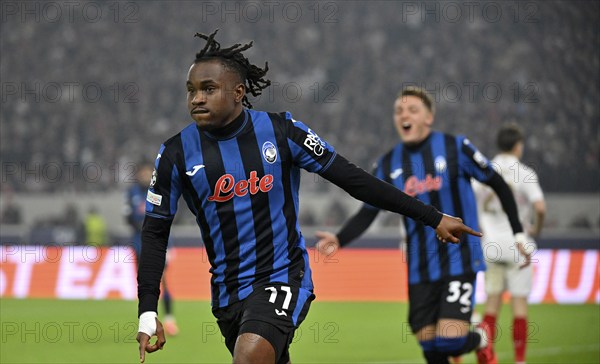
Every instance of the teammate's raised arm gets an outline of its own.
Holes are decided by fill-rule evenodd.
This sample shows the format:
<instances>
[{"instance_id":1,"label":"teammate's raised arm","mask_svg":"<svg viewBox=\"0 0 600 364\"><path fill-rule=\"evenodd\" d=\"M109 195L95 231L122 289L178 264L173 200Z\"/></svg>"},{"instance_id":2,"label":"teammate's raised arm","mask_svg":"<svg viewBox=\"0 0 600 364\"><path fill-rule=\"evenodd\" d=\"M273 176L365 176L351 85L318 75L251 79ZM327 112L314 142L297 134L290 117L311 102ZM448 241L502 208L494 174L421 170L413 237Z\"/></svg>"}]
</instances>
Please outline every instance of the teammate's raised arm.
<instances>
[{"instance_id":1,"label":"teammate's raised arm","mask_svg":"<svg viewBox=\"0 0 600 364\"><path fill-rule=\"evenodd\" d=\"M407 232L409 300L409 322L412 330L423 349L423 354L428 363L447 363L448 356L456 356L477 349L479 363L493 363L495 358L487 339L488 333L481 330L477 332L468 331L473 304L471 300L476 273L485 269L479 238L476 210L470 184L470 177L485 179L492 169L484 164L485 158L477 154L480 165L472 169L473 160L462 151L468 142L465 138L432 131L435 109L433 101L425 91L417 88L405 88L398 96L394 104L394 123L402 141L380 158L373 177L367 177L365 172L338 157L322 175L346 190L355 197L368 203L346 222L337 235L327 232L317 231L319 252L329 254L340 246L344 246L362 234L376 218L379 208L403 214ZM470 298L462 304L458 298L462 295ZM438 210L450 214L444 216ZM431 206L419 202L427 201ZM447 242L460 244L439 244Z\"/></svg>"},{"instance_id":2,"label":"teammate's raised arm","mask_svg":"<svg viewBox=\"0 0 600 364\"><path fill-rule=\"evenodd\" d=\"M482 234L462 224L462 220L441 214L435 207L423 204L420 200L413 198L392 185L373 176L362 169L349 162L340 155L336 155L329 168L320 173L323 177L342 188L352 196L375 207L404 215L436 229L436 234L442 242L458 243L463 233L479 236Z\"/></svg>"}]
</instances>

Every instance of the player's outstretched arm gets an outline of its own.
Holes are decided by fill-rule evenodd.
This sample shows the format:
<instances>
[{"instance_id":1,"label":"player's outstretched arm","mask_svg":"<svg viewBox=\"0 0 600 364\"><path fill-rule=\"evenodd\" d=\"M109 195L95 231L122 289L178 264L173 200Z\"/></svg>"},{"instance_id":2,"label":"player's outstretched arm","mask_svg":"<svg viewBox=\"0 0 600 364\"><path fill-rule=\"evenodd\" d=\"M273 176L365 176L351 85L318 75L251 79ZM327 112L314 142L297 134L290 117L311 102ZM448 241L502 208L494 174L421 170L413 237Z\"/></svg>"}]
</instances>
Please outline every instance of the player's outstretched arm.
<instances>
[{"instance_id":1,"label":"player's outstretched arm","mask_svg":"<svg viewBox=\"0 0 600 364\"><path fill-rule=\"evenodd\" d=\"M377 217L379 210L365 204L361 209L350 218L346 222L337 234L334 234L329 232L317 231L315 235L319 239L316 245L317 250L322 254L327 256L333 253L338 249L348 244L355 239L363 234Z\"/></svg>"},{"instance_id":2,"label":"player's outstretched arm","mask_svg":"<svg viewBox=\"0 0 600 364\"><path fill-rule=\"evenodd\" d=\"M442 214L432 206L423 204L421 201L406 194L392 185L377 178L351 163L338 154L329 167L320 175L345 190L353 197L378 208L402 214L434 228L439 237L449 242L458 242L463 232L481 237L481 234L462 224L462 220Z\"/></svg>"},{"instance_id":3,"label":"player's outstretched arm","mask_svg":"<svg viewBox=\"0 0 600 364\"><path fill-rule=\"evenodd\" d=\"M140 316L138 333L137 338L139 345L140 363L144 363L145 359L145 353L151 353L163 349L166 342L164 331L162 324L158 319L156 312L145 312ZM157 340L154 345L149 343L152 336L156 336Z\"/></svg>"}]
</instances>

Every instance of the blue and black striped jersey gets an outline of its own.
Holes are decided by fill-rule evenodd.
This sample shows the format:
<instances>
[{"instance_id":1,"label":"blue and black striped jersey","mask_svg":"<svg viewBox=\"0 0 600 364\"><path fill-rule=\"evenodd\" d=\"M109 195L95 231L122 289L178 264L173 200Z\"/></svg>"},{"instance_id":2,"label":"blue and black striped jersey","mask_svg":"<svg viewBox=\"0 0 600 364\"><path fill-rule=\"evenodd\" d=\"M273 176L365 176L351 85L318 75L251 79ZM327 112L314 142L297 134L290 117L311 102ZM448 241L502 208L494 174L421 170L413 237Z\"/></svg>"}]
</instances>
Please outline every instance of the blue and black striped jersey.
<instances>
[{"instance_id":1,"label":"blue and black striped jersey","mask_svg":"<svg viewBox=\"0 0 600 364\"><path fill-rule=\"evenodd\" d=\"M301 168L317 173L325 171L332 162L336 154L333 148L302 122L293 120L289 113L277 114L245 109L237 120L239 127L228 135L221 137L198 129L194 122L162 145L155 163L156 170L147 196L146 215L154 218L172 220L176 212L178 200L182 196L199 225L211 266L212 304L214 308L227 306L250 295L255 287L272 282L296 283L310 292L313 287L306 246L298 225L298 193Z\"/></svg>"},{"instance_id":2,"label":"blue and black striped jersey","mask_svg":"<svg viewBox=\"0 0 600 364\"><path fill-rule=\"evenodd\" d=\"M413 147L408 147L402 143L398 144L378 161L375 176L392 184L406 193L419 199L424 203L433 205L436 209L463 219L464 224L478 231L477 207L470 181L471 177L485 183L494 173L489 161L463 136L455 136L433 131L426 140ZM404 217L407 234L407 248L409 284L436 281L444 277L453 276L485 270L485 265L479 237L464 234L460 244L442 244L436 237L434 229L412 219Z\"/></svg>"}]
</instances>

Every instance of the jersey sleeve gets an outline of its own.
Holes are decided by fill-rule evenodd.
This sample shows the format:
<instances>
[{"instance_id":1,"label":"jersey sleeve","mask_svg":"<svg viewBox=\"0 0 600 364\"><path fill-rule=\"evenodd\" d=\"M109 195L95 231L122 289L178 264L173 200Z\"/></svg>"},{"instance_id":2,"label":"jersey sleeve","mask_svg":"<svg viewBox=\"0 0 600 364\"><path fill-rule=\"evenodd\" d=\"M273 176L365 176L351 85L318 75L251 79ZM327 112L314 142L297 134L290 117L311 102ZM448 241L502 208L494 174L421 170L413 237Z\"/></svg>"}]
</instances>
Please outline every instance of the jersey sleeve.
<instances>
[{"instance_id":1,"label":"jersey sleeve","mask_svg":"<svg viewBox=\"0 0 600 364\"><path fill-rule=\"evenodd\" d=\"M285 112L287 139L294 163L300 167L314 173L320 173L324 171L328 168L335 157L336 153L333 147L319 137L317 133L302 122L293 119L290 113Z\"/></svg>"},{"instance_id":2,"label":"jersey sleeve","mask_svg":"<svg viewBox=\"0 0 600 364\"><path fill-rule=\"evenodd\" d=\"M385 180L382 165L382 159L384 158L380 158L377 162L373 164L373 166L371 170L371 174L381 180ZM367 203L363 203L363 208L372 210L376 210L379 211L379 208L376 207Z\"/></svg>"},{"instance_id":3,"label":"jersey sleeve","mask_svg":"<svg viewBox=\"0 0 600 364\"><path fill-rule=\"evenodd\" d=\"M470 140L463 136L457 136L457 143L459 143L459 166L462 172L468 177L472 177L481 182L487 182L494 174L494 170L490 162L470 141Z\"/></svg>"},{"instance_id":4,"label":"jersey sleeve","mask_svg":"<svg viewBox=\"0 0 600 364\"><path fill-rule=\"evenodd\" d=\"M419 200L408 195L391 184L379 179L348 161L342 155L336 155L333 160L330 167L321 174L324 178L348 192L352 197L379 208L398 213L422 222L427 225L436 228L439 224L443 216L433 206L424 204Z\"/></svg>"},{"instance_id":5,"label":"jersey sleeve","mask_svg":"<svg viewBox=\"0 0 600 364\"><path fill-rule=\"evenodd\" d=\"M178 201L181 194L181 179L175 162L176 158L166 146L162 144L155 162L155 167L147 194L146 199L146 215L157 218L167 219L171 219L176 215Z\"/></svg>"}]
</instances>

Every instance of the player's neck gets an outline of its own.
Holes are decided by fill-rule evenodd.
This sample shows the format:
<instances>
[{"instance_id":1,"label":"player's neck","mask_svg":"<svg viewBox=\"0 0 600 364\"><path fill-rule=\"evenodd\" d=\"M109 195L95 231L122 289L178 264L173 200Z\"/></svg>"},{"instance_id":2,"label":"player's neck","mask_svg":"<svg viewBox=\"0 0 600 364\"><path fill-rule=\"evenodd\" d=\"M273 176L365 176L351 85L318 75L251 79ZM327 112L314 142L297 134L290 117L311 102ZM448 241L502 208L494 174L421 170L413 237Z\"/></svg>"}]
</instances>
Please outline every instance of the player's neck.
<instances>
[{"instance_id":1,"label":"player's neck","mask_svg":"<svg viewBox=\"0 0 600 364\"><path fill-rule=\"evenodd\" d=\"M519 159L518 155L515 153L508 151L510 152L500 152L499 155L503 157L508 157L516 159Z\"/></svg>"},{"instance_id":2,"label":"player's neck","mask_svg":"<svg viewBox=\"0 0 600 364\"><path fill-rule=\"evenodd\" d=\"M243 108L239 115L237 116L230 122L226 125L220 128L213 130L211 130L209 134L215 137L220 139L225 138L234 134L241 128L244 123L246 116Z\"/></svg>"},{"instance_id":3,"label":"player's neck","mask_svg":"<svg viewBox=\"0 0 600 364\"><path fill-rule=\"evenodd\" d=\"M425 137L425 138L420 141L408 144L409 143L404 143L407 149L411 150L415 150L419 149L428 142L431 137L432 133L431 130Z\"/></svg>"}]
</instances>

